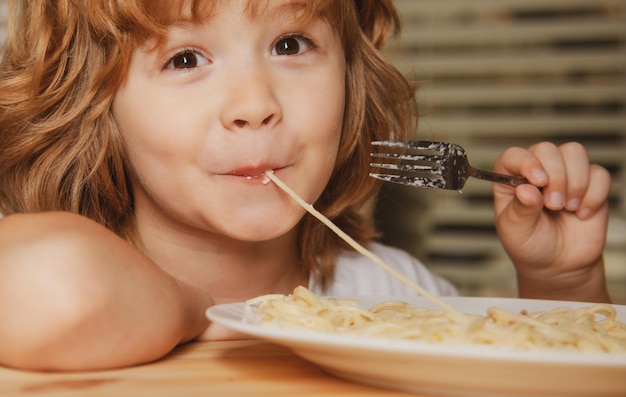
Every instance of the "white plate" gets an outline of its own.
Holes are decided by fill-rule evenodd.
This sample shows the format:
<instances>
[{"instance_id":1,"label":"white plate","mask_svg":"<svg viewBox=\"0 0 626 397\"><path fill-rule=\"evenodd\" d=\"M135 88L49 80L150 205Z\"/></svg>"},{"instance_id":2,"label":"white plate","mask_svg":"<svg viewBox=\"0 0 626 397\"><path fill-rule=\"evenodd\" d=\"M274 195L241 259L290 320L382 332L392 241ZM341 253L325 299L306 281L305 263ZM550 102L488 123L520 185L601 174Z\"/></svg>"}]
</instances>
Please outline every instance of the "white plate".
<instances>
[{"instance_id":1,"label":"white plate","mask_svg":"<svg viewBox=\"0 0 626 397\"><path fill-rule=\"evenodd\" d=\"M503 396L595 396L626 396L626 354L612 355L607 354L547 351L522 351L484 346L450 346L421 342L350 336L309 331L285 330L250 322L244 318L245 302L214 306L207 310L207 318L238 332L286 346L303 358L318 365L334 376L358 383L379 387L440 396L474 397ZM560 307L575 307L591 304L585 303L497 298L457 298L442 299L459 311L484 315L488 307L495 306L512 311L544 311ZM434 308L432 303L421 297L358 297L359 304L366 309L384 300L401 300L416 306ZM626 306L615 305L620 321L626 322Z\"/></svg>"}]
</instances>

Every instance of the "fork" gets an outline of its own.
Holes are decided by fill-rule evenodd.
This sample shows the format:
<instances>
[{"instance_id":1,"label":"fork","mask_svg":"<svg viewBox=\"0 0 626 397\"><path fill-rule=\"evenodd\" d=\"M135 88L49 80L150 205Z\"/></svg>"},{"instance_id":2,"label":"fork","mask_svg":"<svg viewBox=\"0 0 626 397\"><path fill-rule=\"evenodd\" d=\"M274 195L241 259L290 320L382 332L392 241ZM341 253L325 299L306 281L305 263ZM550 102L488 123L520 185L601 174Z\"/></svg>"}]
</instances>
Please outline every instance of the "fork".
<instances>
[{"instance_id":1,"label":"fork","mask_svg":"<svg viewBox=\"0 0 626 397\"><path fill-rule=\"evenodd\" d=\"M375 178L390 182L413 186L457 190L461 190L469 177L515 186L528 183L526 177L505 175L477 169L470 165L464 149L460 145L452 143L429 141L389 140L391 141L373 141L372 145L382 150L371 154L372 162L369 167L374 170L369 175Z\"/></svg>"}]
</instances>

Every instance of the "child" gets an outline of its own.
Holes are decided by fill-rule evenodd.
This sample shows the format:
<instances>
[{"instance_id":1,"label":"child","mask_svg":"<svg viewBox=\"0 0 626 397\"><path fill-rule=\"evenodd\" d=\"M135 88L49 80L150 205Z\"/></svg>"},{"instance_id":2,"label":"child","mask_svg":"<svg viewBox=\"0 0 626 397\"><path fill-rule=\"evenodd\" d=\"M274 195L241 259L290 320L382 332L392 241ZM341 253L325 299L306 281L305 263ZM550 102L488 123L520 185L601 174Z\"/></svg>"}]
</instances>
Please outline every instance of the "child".
<instances>
[{"instance_id":1,"label":"child","mask_svg":"<svg viewBox=\"0 0 626 397\"><path fill-rule=\"evenodd\" d=\"M367 173L371 140L408 137L414 126L415 105L412 86L377 52L399 21L391 0L331 1L256 0L151 2L136 0L27 0L12 3L11 27L0 70L0 212L6 216L0 224L0 364L19 368L61 370L119 367L155 360L186 340L223 337L209 325L203 314L209 305L243 300L267 293L290 293L296 285L307 285L319 295L408 294L404 286L346 247L323 225L308 215L274 184L263 184L263 172L270 169L307 201L397 269L436 294L455 294L455 289L402 252L373 242L372 218L364 209L379 186ZM559 147L544 142L528 150L512 148L498 160L496 171L527 176L531 184L516 188L495 186L497 222L502 241L518 270L521 296L607 301L602 259L607 217L608 172L590 164L583 148L575 143Z\"/></svg>"}]
</instances>

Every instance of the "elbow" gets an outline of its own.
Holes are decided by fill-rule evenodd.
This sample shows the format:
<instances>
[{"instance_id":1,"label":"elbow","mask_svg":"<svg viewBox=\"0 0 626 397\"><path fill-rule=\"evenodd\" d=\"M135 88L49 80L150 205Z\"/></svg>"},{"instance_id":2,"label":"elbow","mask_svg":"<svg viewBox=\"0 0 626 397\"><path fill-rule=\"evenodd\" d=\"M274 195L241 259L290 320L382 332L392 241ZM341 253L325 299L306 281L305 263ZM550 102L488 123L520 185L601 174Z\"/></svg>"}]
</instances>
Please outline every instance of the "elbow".
<instances>
[{"instance_id":1,"label":"elbow","mask_svg":"<svg viewBox=\"0 0 626 397\"><path fill-rule=\"evenodd\" d=\"M178 290L165 291L172 283L159 271L155 271L136 250L104 227L82 217L65 213L11 215L0 222L0 323L0 365L31 370L91 370L122 367L148 362L159 358L166 354L182 340L186 325L179 306ZM162 307L154 309L156 301L164 303Z\"/></svg>"},{"instance_id":2,"label":"elbow","mask_svg":"<svg viewBox=\"0 0 626 397\"><path fill-rule=\"evenodd\" d=\"M0 222L0 319L0 365L16 368L34 370L55 370L88 369L93 364L94 355L104 355L103 348L96 345L102 320L98 320L106 303L106 297L97 274L90 270L79 250L80 240L76 233L67 232L61 228L46 228L32 215L9 216Z\"/></svg>"},{"instance_id":3,"label":"elbow","mask_svg":"<svg viewBox=\"0 0 626 397\"><path fill-rule=\"evenodd\" d=\"M88 329L89 323L98 311L98 298L87 291L87 285L80 285L76 277L67 277L72 271L71 266L59 266L55 263L46 265L42 264L35 264L28 266L7 266L1 263L0 278L0 338L3 342L0 348L0 364L9 367L33 370L48 370L81 369L80 357L86 357L90 350L76 351L81 345L82 333Z\"/></svg>"}]
</instances>

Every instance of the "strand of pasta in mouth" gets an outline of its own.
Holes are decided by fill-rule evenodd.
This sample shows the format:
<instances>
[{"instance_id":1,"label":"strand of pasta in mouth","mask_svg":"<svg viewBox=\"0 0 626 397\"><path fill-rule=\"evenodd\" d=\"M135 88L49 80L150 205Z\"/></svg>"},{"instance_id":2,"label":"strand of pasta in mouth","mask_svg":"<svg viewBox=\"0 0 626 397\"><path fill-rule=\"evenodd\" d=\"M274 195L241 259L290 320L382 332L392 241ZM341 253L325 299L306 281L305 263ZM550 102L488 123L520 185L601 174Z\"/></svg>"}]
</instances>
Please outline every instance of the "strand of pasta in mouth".
<instances>
[{"instance_id":1,"label":"strand of pasta in mouth","mask_svg":"<svg viewBox=\"0 0 626 397\"><path fill-rule=\"evenodd\" d=\"M358 252L370 259L377 265L402 282L443 309L449 312L462 314L408 278L391 267L380 258L357 242L337 226L325 216L315 209L313 205L306 202L275 175L273 171L266 171L265 175L280 188L284 191L301 206L312 215L320 221Z\"/></svg>"}]
</instances>

